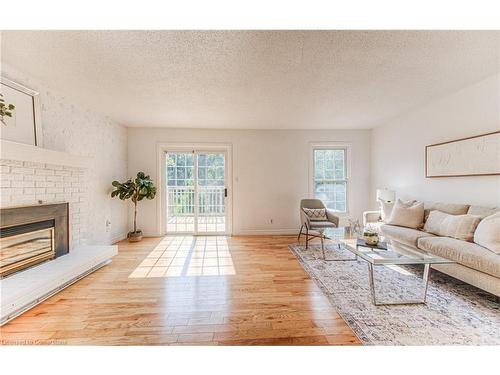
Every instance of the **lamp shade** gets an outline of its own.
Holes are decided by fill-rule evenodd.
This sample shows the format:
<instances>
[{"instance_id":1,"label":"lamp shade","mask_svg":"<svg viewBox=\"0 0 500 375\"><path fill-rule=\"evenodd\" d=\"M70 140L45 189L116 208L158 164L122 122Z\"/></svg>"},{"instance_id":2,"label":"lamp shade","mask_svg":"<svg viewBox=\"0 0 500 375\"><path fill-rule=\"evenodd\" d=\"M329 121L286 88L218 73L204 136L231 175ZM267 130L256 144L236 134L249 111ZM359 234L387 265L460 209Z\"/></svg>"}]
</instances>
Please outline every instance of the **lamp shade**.
<instances>
[{"instance_id":1,"label":"lamp shade","mask_svg":"<svg viewBox=\"0 0 500 375\"><path fill-rule=\"evenodd\" d=\"M394 202L395 198L395 191L386 189L377 189L376 192L376 196L377 200L381 200L387 202Z\"/></svg>"}]
</instances>

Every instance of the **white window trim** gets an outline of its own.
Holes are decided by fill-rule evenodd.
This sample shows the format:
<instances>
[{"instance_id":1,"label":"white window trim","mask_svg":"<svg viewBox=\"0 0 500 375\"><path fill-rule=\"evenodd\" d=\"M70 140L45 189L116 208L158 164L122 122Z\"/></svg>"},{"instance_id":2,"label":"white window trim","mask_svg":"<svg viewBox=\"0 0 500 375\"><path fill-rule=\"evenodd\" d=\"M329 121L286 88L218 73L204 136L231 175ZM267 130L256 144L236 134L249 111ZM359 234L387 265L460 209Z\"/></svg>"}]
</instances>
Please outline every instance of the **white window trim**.
<instances>
[{"instance_id":1,"label":"white window trim","mask_svg":"<svg viewBox=\"0 0 500 375\"><path fill-rule=\"evenodd\" d=\"M351 196L350 192L351 188L352 154L352 144L347 142L311 142L309 148L309 160L308 177L309 181L308 186L309 187L308 194L309 198L314 198L314 150L321 149L329 149L342 148L346 150L346 158L345 162L346 168L346 182L347 180L346 188L346 212L335 212L339 216L349 216L350 209L351 205Z\"/></svg>"}]
</instances>

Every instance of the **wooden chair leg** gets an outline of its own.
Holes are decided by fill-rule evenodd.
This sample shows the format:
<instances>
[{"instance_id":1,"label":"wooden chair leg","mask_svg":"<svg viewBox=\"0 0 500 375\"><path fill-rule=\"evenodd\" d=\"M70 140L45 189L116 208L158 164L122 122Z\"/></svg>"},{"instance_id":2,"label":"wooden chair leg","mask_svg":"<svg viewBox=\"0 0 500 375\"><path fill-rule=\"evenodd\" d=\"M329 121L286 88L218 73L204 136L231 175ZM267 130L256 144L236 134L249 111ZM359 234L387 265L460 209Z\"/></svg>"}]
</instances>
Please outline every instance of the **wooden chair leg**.
<instances>
[{"instance_id":1,"label":"wooden chair leg","mask_svg":"<svg viewBox=\"0 0 500 375\"><path fill-rule=\"evenodd\" d=\"M302 233L302 230L304 225L302 223L302 225L299 232L297 241L300 242L300 238Z\"/></svg>"},{"instance_id":2,"label":"wooden chair leg","mask_svg":"<svg viewBox=\"0 0 500 375\"><path fill-rule=\"evenodd\" d=\"M308 228L306 224L306 249L308 249L308 245L309 239Z\"/></svg>"}]
</instances>

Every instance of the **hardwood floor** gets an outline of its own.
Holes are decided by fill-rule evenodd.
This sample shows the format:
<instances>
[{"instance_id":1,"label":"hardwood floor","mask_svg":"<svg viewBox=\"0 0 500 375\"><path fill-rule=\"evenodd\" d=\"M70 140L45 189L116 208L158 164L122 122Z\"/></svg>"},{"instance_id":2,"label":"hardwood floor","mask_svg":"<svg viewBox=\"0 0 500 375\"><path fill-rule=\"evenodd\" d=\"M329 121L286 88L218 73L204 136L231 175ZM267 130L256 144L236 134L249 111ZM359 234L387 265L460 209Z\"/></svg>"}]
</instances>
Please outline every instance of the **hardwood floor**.
<instances>
[{"instance_id":1,"label":"hardwood floor","mask_svg":"<svg viewBox=\"0 0 500 375\"><path fill-rule=\"evenodd\" d=\"M110 264L73 285L0 328L0 340L4 344L132 345L360 345L358 339L304 270L288 248L288 244L296 241L296 237L284 236L213 237L186 237L148 238L139 243L131 244L124 242L119 243L119 253Z\"/></svg>"}]
</instances>

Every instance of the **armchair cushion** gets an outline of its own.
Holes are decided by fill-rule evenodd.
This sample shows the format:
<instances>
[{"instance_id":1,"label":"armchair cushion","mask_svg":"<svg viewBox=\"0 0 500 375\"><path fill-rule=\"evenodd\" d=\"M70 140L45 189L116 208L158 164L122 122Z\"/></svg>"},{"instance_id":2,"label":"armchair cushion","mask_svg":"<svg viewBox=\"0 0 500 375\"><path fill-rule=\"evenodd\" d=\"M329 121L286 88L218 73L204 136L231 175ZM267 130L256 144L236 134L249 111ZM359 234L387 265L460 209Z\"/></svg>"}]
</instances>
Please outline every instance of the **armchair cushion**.
<instances>
[{"instance_id":1,"label":"armchair cushion","mask_svg":"<svg viewBox=\"0 0 500 375\"><path fill-rule=\"evenodd\" d=\"M310 229L321 228L333 228L338 226L336 224L331 222L332 221L311 221L310 224Z\"/></svg>"},{"instance_id":2,"label":"armchair cushion","mask_svg":"<svg viewBox=\"0 0 500 375\"><path fill-rule=\"evenodd\" d=\"M302 199L300 203L300 213L301 223L310 229L314 226L318 227L338 227L339 223L339 217L335 215L333 211L329 209L327 209L322 201L318 199ZM323 211L324 215L321 220L317 221L312 220L311 217L306 214L306 210L311 211L315 211L319 209Z\"/></svg>"},{"instance_id":3,"label":"armchair cushion","mask_svg":"<svg viewBox=\"0 0 500 375\"><path fill-rule=\"evenodd\" d=\"M303 208L303 210L311 222L312 221L326 221L327 219L326 209L322 208L317 209Z\"/></svg>"}]
</instances>

